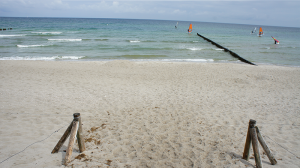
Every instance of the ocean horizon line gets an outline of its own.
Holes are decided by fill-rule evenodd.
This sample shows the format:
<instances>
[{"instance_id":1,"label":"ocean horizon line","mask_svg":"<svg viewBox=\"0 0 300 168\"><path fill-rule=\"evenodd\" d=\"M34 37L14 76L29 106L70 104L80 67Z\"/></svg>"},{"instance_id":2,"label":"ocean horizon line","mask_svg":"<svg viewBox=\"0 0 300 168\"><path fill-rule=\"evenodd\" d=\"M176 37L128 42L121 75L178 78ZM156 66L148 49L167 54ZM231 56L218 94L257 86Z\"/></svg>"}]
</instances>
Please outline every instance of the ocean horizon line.
<instances>
[{"instance_id":1,"label":"ocean horizon line","mask_svg":"<svg viewBox=\"0 0 300 168\"><path fill-rule=\"evenodd\" d=\"M32 17L16 16L0 16L0 18L43 18L48 19L46 18L53 19L106 19L123 20L141 20L158 21L166 21L183 22L190 22L203 23L220 24L227 24L240 25L257 26L261 26L266 27L264 26L274 27L278 27L295 28L299 28L300 30L300 27L286 26L270 25L252 24L237 23L227 22L210 22L204 21L186 20L176 20L158 19L151 19L131 18L106 18L88 17L40 17L36 16Z\"/></svg>"}]
</instances>

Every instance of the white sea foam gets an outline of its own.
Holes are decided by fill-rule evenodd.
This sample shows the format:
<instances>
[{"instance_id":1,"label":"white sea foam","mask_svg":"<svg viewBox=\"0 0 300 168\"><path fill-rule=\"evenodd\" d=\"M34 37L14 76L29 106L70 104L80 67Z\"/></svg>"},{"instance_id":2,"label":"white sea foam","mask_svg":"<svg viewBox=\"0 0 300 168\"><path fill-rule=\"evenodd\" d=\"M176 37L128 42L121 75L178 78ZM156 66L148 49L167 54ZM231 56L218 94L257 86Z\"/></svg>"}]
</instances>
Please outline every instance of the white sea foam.
<instances>
[{"instance_id":1,"label":"white sea foam","mask_svg":"<svg viewBox=\"0 0 300 168\"><path fill-rule=\"evenodd\" d=\"M47 46L45 45L17 45L17 47L23 48L34 47L38 47Z\"/></svg>"},{"instance_id":2,"label":"white sea foam","mask_svg":"<svg viewBox=\"0 0 300 168\"><path fill-rule=\"evenodd\" d=\"M86 57L84 56L60 56L56 59L72 59L72 60L76 59L80 59Z\"/></svg>"},{"instance_id":3,"label":"white sea foam","mask_svg":"<svg viewBox=\"0 0 300 168\"><path fill-rule=\"evenodd\" d=\"M25 35L0 35L0 37L14 37L23 36Z\"/></svg>"},{"instance_id":4,"label":"white sea foam","mask_svg":"<svg viewBox=\"0 0 300 168\"><path fill-rule=\"evenodd\" d=\"M0 60L76 60L86 57L84 56L60 56L44 57L31 57L29 56L25 57L21 57L15 56L17 57L4 57L0 58Z\"/></svg>"},{"instance_id":5,"label":"white sea foam","mask_svg":"<svg viewBox=\"0 0 300 168\"><path fill-rule=\"evenodd\" d=\"M170 59L170 61L174 61L187 62L212 62L215 60L211 59Z\"/></svg>"},{"instance_id":6,"label":"white sea foam","mask_svg":"<svg viewBox=\"0 0 300 168\"><path fill-rule=\"evenodd\" d=\"M63 32L32 32L30 33L39 34L61 34Z\"/></svg>"},{"instance_id":7,"label":"white sea foam","mask_svg":"<svg viewBox=\"0 0 300 168\"><path fill-rule=\"evenodd\" d=\"M218 49L220 48L214 50L222 51L225 49Z\"/></svg>"},{"instance_id":8,"label":"white sea foam","mask_svg":"<svg viewBox=\"0 0 300 168\"><path fill-rule=\"evenodd\" d=\"M82 41L82 39L47 39L50 41Z\"/></svg>"},{"instance_id":9,"label":"white sea foam","mask_svg":"<svg viewBox=\"0 0 300 168\"><path fill-rule=\"evenodd\" d=\"M159 61L166 62L214 62L214 60L212 59L134 59L134 61L139 61L143 62L148 61L156 61L161 62Z\"/></svg>"},{"instance_id":10,"label":"white sea foam","mask_svg":"<svg viewBox=\"0 0 300 168\"><path fill-rule=\"evenodd\" d=\"M130 42L134 43L139 42L141 41L137 40L130 40Z\"/></svg>"},{"instance_id":11,"label":"white sea foam","mask_svg":"<svg viewBox=\"0 0 300 168\"><path fill-rule=\"evenodd\" d=\"M0 60L53 60L56 58L52 57L28 57L30 56L24 57L20 57L16 56L14 57L4 57L0 58Z\"/></svg>"},{"instance_id":12,"label":"white sea foam","mask_svg":"<svg viewBox=\"0 0 300 168\"><path fill-rule=\"evenodd\" d=\"M201 48L197 48L193 47L194 48L186 48L193 51L199 50L203 50Z\"/></svg>"}]
</instances>

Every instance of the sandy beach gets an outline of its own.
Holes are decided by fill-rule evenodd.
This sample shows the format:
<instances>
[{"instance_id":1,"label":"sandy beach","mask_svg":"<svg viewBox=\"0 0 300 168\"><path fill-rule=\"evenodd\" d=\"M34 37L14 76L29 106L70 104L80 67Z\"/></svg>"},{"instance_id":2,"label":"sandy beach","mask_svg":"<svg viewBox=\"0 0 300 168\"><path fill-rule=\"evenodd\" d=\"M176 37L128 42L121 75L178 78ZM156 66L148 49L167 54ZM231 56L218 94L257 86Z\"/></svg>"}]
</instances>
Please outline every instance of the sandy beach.
<instances>
[{"instance_id":1,"label":"sandy beach","mask_svg":"<svg viewBox=\"0 0 300 168\"><path fill-rule=\"evenodd\" d=\"M118 60L106 62L94 61L0 61L0 168L62 167L68 139L57 154L50 153L72 120L74 113L81 113L83 130L86 141L86 151L78 157L79 153L78 146L74 148L71 161L67 167L175 167L199 167L203 168L216 167L227 167L234 168L255 166L252 148L249 162L242 159L249 120L254 119L269 147L277 160L277 165L272 165L260 146L263 168L300 168L300 68L265 65L254 66L245 64L196 63L180 62L175 63L167 62L135 62Z\"/></svg>"}]
</instances>

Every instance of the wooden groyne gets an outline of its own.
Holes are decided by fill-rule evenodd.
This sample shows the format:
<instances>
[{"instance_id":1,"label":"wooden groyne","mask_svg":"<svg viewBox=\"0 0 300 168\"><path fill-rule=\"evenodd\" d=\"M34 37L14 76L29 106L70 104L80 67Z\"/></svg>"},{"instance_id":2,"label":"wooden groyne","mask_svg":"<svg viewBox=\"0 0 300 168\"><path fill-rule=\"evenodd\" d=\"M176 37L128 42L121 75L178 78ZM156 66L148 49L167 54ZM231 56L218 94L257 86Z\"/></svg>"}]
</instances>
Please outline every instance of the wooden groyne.
<instances>
[{"instance_id":1,"label":"wooden groyne","mask_svg":"<svg viewBox=\"0 0 300 168\"><path fill-rule=\"evenodd\" d=\"M11 28L0 28L0 31L11 30L13 29Z\"/></svg>"},{"instance_id":2,"label":"wooden groyne","mask_svg":"<svg viewBox=\"0 0 300 168\"><path fill-rule=\"evenodd\" d=\"M212 43L214 45L221 49L222 49L226 52L228 52L234 57L238 59L243 62L253 65L257 65L253 63L239 56L239 55L232 51L222 46L217 43L216 43L213 41L203 36L198 33L196 34L201 37L205 40Z\"/></svg>"}]
</instances>

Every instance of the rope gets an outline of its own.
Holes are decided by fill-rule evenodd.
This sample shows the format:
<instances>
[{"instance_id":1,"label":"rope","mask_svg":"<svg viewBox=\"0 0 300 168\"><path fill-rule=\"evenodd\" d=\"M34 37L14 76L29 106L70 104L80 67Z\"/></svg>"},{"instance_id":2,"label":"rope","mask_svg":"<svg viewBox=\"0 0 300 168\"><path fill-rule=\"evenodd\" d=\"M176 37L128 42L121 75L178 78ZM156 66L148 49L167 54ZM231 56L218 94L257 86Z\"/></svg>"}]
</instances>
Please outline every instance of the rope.
<instances>
[{"instance_id":1,"label":"rope","mask_svg":"<svg viewBox=\"0 0 300 168\"><path fill-rule=\"evenodd\" d=\"M258 124L272 125L276 125L280 126L285 125L295 127L299 127L300 125L292 124L293 125L289 124L285 124L271 123L260 123Z\"/></svg>"},{"instance_id":2,"label":"rope","mask_svg":"<svg viewBox=\"0 0 300 168\"><path fill-rule=\"evenodd\" d=\"M2 114L10 114L10 115L14 114L21 115L25 115L38 116L45 115L49 116L49 114L43 114L29 113L14 112L0 112ZM61 116L70 117L70 115L64 114L50 114L52 115L56 115Z\"/></svg>"},{"instance_id":3,"label":"rope","mask_svg":"<svg viewBox=\"0 0 300 168\"><path fill-rule=\"evenodd\" d=\"M295 156L299 159L300 159L300 157L299 157L293 153L291 152L287 149L281 145L276 142L276 141L272 139L268 136L264 135L264 136L268 138L274 142L281 147L290 153Z\"/></svg>"},{"instance_id":4,"label":"rope","mask_svg":"<svg viewBox=\"0 0 300 168\"><path fill-rule=\"evenodd\" d=\"M50 137L55 133L57 132L64 127L65 127L70 124L66 124L68 125L65 125L60 128L49 135L49 136L42 140L38 141L35 142L31 144L26 147L21 151L17 153L16 153L2 161L0 163L1 164L6 161L15 156L23 152L29 147L37 143L44 141Z\"/></svg>"},{"instance_id":5,"label":"rope","mask_svg":"<svg viewBox=\"0 0 300 168\"><path fill-rule=\"evenodd\" d=\"M70 125L68 124L66 125L65 125L58 129L42 140L37 141L31 144L26 147L21 151L17 153L16 153L2 161L0 163L1 164L6 161L15 156L25 151L26 149L35 144L38 143L42 142L51 137L52 135L68 125ZM281 147L293 155L297 158L300 159L300 157L295 154L291 152L287 149L281 145L276 142L276 141L272 139L269 136L263 135L268 138L274 142L279 146ZM273 124L276 125L287 125L289 124ZM242 136L239 140L239 141L246 136L245 134L244 136ZM296 127L300 125L289 125L291 126L296 126ZM266 124L270 124L270 125L273 123L263 123ZM223 126L221 125L214 125L217 126ZM233 125L228 125L231 126L235 126ZM31 113L27 113L25 114L29 114ZM1 113L3 113L2 111ZM58 115L60 115L59 113Z\"/></svg>"}]
</instances>

